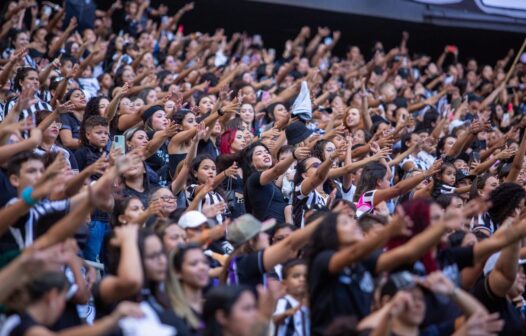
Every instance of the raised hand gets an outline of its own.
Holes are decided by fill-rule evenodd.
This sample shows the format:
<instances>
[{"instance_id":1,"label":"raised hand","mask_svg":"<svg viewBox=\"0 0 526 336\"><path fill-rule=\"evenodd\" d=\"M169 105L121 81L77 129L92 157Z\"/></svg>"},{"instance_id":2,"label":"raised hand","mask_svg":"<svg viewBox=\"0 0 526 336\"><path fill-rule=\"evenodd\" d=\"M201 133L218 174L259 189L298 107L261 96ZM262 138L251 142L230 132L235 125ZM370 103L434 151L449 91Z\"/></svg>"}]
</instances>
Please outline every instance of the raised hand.
<instances>
[{"instance_id":1,"label":"raised hand","mask_svg":"<svg viewBox=\"0 0 526 336\"><path fill-rule=\"evenodd\" d=\"M224 171L225 176L228 177L232 177L236 175L237 175L239 167L238 168L237 162L234 161L232 165Z\"/></svg>"},{"instance_id":2,"label":"raised hand","mask_svg":"<svg viewBox=\"0 0 526 336\"><path fill-rule=\"evenodd\" d=\"M455 286L442 272L438 271L432 273L425 278L416 280L418 283L431 291L435 293L444 295L449 296L453 295L455 288Z\"/></svg>"},{"instance_id":3,"label":"raised hand","mask_svg":"<svg viewBox=\"0 0 526 336\"><path fill-rule=\"evenodd\" d=\"M159 217L164 217L163 212L163 204L161 199L157 199L151 202L146 210L150 215L155 215Z\"/></svg>"},{"instance_id":4,"label":"raised hand","mask_svg":"<svg viewBox=\"0 0 526 336\"><path fill-rule=\"evenodd\" d=\"M491 206L491 202L485 200L479 197L468 202L463 208L463 215L468 218L475 216L484 212Z\"/></svg>"},{"instance_id":5,"label":"raised hand","mask_svg":"<svg viewBox=\"0 0 526 336\"><path fill-rule=\"evenodd\" d=\"M114 238L111 239L110 242L113 246L118 247L122 246L126 242L135 242L138 238L138 234L139 226L134 224L127 225L121 226L114 228Z\"/></svg>"},{"instance_id":6,"label":"raised hand","mask_svg":"<svg viewBox=\"0 0 526 336\"><path fill-rule=\"evenodd\" d=\"M443 162L443 160L439 159L437 160L435 160L428 170L424 173L425 177L431 177L439 172Z\"/></svg>"},{"instance_id":7,"label":"raised hand","mask_svg":"<svg viewBox=\"0 0 526 336\"><path fill-rule=\"evenodd\" d=\"M66 113L71 111L75 108L75 104L73 102L69 101L66 102L62 104L58 104L55 110L60 114Z\"/></svg>"},{"instance_id":8,"label":"raised hand","mask_svg":"<svg viewBox=\"0 0 526 336\"><path fill-rule=\"evenodd\" d=\"M87 168L93 176L94 175L103 175L109 165L108 160L108 155L104 152L99 159L93 163Z\"/></svg>"},{"instance_id":9,"label":"raised hand","mask_svg":"<svg viewBox=\"0 0 526 336\"><path fill-rule=\"evenodd\" d=\"M204 123L203 121L196 126L197 131L195 136L194 139L196 141L204 140L209 130L209 129Z\"/></svg>"},{"instance_id":10,"label":"raised hand","mask_svg":"<svg viewBox=\"0 0 526 336\"><path fill-rule=\"evenodd\" d=\"M307 158L310 157L311 153L311 150L307 147L299 147L294 150L294 155L298 160L302 160Z\"/></svg>"},{"instance_id":11,"label":"raised hand","mask_svg":"<svg viewBox=\"0 0 526 336\"><path fill-rule=\"evenodd\" d=\"M330 33L330 29L327 27L318 27L318 35L320 35L322 37L327 37Z\"/></svg>"},{"instance_id":12,"label":"raised hand","mask_svg":"<svg viewBox=\"0 0 526 336\"><path fill-rule=\"evenodd\" d=\"M171 138L182 130L182 126L172 121L171 120L169 124L163 131L166 137Z\"/></svg>"},{"instance_id":13,"label":"raised hand","mask_svg":"<svg viewBox=\"0 0 526 336\"><path fill-rule=\"evenodd\" d=\"M129 90L132 85L130 83L126 82L120 89L118 93L118 97L120 98L124 97L128 94Z\"/></svg>"},{"instance_id":14,"label":"raised hand","mask_svg":"<svg viewBox=\"0 0 526 336\"><path fill-rule=\"evenodd\" d=\"M72 17L65 31L70 33L77 28L78 24L77 18L76 17Z\"/></svg>"},{"instance_id":15,"label":"raised hand","mask_svg":"<svg viewBox=\"0 0 526 336\"><path fill-rule=\"evenodd\" d=\"M385 147L377 151L372 155L371 159L378 161L379 160L388 158L392 151L390 147Z\"/></svg>"},{"instance_id":16,"label":"raised hand","mask_svg":"<svg viewBox=\"0 0 526 336\"><path fill-rule=\"evenodd\" d=\"M202 210L204 215L208 218L213 218L217 216L218 215L223 214L228 207L226 203L224 202L220 202L214 204L208 205L204 205Z\"/></svg>"}]
</instances>

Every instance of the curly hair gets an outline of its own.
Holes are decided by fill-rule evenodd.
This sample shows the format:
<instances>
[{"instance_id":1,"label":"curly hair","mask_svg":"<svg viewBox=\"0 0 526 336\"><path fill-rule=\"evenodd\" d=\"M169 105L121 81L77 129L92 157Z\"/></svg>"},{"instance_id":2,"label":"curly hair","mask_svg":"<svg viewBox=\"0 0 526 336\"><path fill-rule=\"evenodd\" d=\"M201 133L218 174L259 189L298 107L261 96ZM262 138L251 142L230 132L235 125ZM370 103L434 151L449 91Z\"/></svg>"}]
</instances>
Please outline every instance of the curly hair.
<instances>
[{"instance_id":1,"label":"curly hair","mask_svg":"<svg viewBox=\"0 0 526 336\"><path fill-rule=\"evenodd\" d=\"M513 213L519 206L522 200L526 198L526 191L519 184L508 182L507 183L503 183L499 186L491 193L490 198L492 205L488 212L492 220L497 227L501 225L507 217L513 215Z\"/></svg>"}]
</instances>

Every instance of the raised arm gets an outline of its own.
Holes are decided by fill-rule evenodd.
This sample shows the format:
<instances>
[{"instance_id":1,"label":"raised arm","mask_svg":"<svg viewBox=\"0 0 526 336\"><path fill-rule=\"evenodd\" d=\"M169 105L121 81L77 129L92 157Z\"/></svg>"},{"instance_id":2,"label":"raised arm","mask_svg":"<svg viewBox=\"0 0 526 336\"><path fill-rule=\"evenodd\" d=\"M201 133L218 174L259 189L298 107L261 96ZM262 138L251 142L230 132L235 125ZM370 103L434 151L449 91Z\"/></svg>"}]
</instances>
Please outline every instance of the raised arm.
<instances>
[{"instance_id":1,"label":"raised arm","mask_svg":"<svg viewBox=\"0 0 526 336\"><path fill-rule=\"evenodd\" d=\"M300 186L300 191L303 196L307 196L311 192L318 186L323 183L326 179L328 175L330 169L333 163L333 160L336 160L339 154L338 151L334 151L329 158L322 162L320 166L316 169L316 173L304 179Z\"/></svg>"},{"instance_id":2,"label":"raised arm","mask_svg":"<svg viewBox=\"0 0 526 336\"><path fill-rule=\"evenodd\" d=\"M264 250L263 258L264 268L267 271L272 270L275 265L285 262L293 252L297 252L308 243L309 239L323 220L322 216L303 228L295 231L287 238L277 243L270 246Z\"/></svg>"},{"instance_id":3,"label":"raised arm","mask_svg":"<svg viewBox=\"0 0 526 336\"><path fill-rule=\"evenodd\" d=\"M481 262L485 261L488 257L509 245L514 244L521 240L526 234L526 222L521 222L516 225L508 226L503 226L496 231L494 235L477 243L473 247L473 251L475 263Z\"/></svg>"},{"instance_id":4,"label":"raised arm","mask_svg":"<svg viewBox=\"0 0 526 336\"><path fill-rule=\"evenodd\" d=\"M421 285L435 293L447 296L460 307L465 316L469 318L472 315L478 312L488 313L487 309L475 298L460 288L456 287L454 283L445 276L441 271L430 273L426 279L418 281Z\"/></svg>"},{"instance_id":5,"label":"raised arm","mask_svg":"<svg viewBox=\"0 0 526 336\"><path fill-rule=\"evenodd\" d=\"M509 245L502 250L494 268L487 277L487 282L488 288L495 296L505 298L508 292L514 284L518 267L519 252L520 246L518 242ZM512 225L508 219L503 225ZM520 226L524 226L524 223L520 223Z\"/></svg>"},{"instance_id":6,"label":"raised arm","mask_svg":"<svg viewBox=\"0 0 526 336\"><path fill-rule=\"evenodd\" d=\"M77 27L77 21L76 17L73 17L70 21L66 29L53 44L51 44L48 51L48 55L52 57L55 56L56 53L59 49L64 43L71 34Z\"/></svg>"},{"instance_id":7,"label":"raised arm","mask_svg":"<svg viewBox=\"0 0 526 336\"><path fill-rule=\"evenodd\" d=\"M439 243L442 236L446 233L448 228L444 220L434 225L430 225L426 230L415 236L405 244L383 253L379 256L376 266L376 273L389 272L403 264L410 264L418 260L428 251L433 248ZM399 207L396 215L392 217L392 221L411 221L405 217L402 211Z\"/></svg>"},{"instance_id":8,"label":"raised arm","mask_svg":"<svg viewBox=\"0 0 526 336\"><path fill-rule=\"evenodd\" d=\"M356 243L335 253L331 258L329 262L329 269L330 273L335 274L341 272L344 268L364 259L374 251L379 248L385 245L390 238L398 235L404 232L406 223L403 221L390 221L384 228Z\"/></svg>"},{"instance_id":9,"label":"raised arm","mask_svg":"<svg viewBox=\"0 0 526 336\"><path fill-rule=\"evenodd\" d=\"M263 172L260 177L260 181L259 181L261 185L266 185L276 180L280 175L284 174L297 157L298 161L299 160L306 158L310 155L310 150L304 147L300 147L295 149L292 156L290 156L274 165L273 167Z\"/></svg>"},{"instance_id":10,"label":"raised arm","mask_svg":"<svg viewBox=\"0 0 526 336\"><path fill-rule=\"evenodd\" d=\"M515 182L522 168L522 165L524 160L524 156L526 153L526 133L525 131L518 150L513 160L512 165L510 171L506 177L504 182Z\"/></svg>"},{"instance_id":11,"label":"raised arm","mask_svg":"<svg viewBox=\"0 0 526 336\"><path fill-rule=\"evenodd\" d=\"M347 163L343 167L335 168L331 169L328 175L329 178L339 177L340 176L344 176L358 169L363 167L368 164L379 160L388 156L391 150L387 147L380 150L375 154L358 161L354 162Z\"/></svg>"},{"instance_id":12,"label":"raised arm","mask_svg":"<svg viewBox=\"0 0 526 336\"><path fill-rule=\"evenodd\" d=\"M374 194L374 204L378 204L382 202L404 194L408 192L415 187L421 182L425 179L432 176L439 171L442 161L438 160L433 163L433 165L423 174L414 175L406 179L404 179L399 182L392 187L385 189L378 189Z\"/></svg>"},{"instance_id":13,"label":"raised arm","mask_svg":"<svg viewBox=\"0 0 526 336\"><path fill-rule=\"evenodd\" d=\"M117 274L104 277L101 281L99 286L100 296L107 304L113 303L126 298L136 295L142 286L143 274L141 263L141 259L138 247L138 225L128 225L119 227L114 230L115 234L115 239L113 243L120 248L120 257Z\"/></svg>"}]
</instances>

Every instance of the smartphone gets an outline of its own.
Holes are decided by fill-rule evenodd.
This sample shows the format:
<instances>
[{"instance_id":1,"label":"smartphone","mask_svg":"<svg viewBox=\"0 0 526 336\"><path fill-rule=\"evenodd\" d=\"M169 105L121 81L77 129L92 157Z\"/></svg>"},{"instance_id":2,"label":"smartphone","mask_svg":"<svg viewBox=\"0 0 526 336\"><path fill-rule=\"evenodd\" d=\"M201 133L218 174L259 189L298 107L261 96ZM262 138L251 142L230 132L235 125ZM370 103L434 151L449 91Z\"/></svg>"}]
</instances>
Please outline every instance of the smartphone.
<instances>
[{"instance_id":1,"label":"smartphone","mask_svg":"<svg viewBox=\"0 0 526 336\"><path fill-rule=\"evenodd\" d=\"M477 152L475 151L471 153L471 159L469 163L471 166L471 162L476 161L476 162L480 162L481 158L480 157L480 152Z\"/></svg>"},{"instance_id":2,"label":"smartphone","mask_svg":"<svg viewBox=\"0 0 526 336\"><path fill-rule=\"evenodd\" d=\"M44 5L43 11L46 16L49 16L51 14L52 10L52 8L47 5Z\"/></svg>"},{"instance_id":3,"label":"smartphone","mask_svg":"<svg viewBox=\"0 0 526 336\"><path fill-rule=\"evenodd\" d=\"M126 151L125 144L125 137L122 135L116 135L115 137L114 135L113 147L116 148L120 148L121 150L122 155L124 155Z\"/></svg>"}]
</instances>

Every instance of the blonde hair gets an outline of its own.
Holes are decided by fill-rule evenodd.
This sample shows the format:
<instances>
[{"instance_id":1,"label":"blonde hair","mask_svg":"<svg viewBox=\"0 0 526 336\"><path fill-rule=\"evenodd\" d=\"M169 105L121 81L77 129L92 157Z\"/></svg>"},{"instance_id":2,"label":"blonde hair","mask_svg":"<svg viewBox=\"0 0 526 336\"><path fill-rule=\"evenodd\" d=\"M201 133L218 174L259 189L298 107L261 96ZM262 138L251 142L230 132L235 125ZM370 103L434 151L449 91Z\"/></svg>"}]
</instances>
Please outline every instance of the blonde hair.
<instances>
[{"instance_id":1,"label":"blonde hair","mask_svg":"<svg viewBox=\"0 0 526 336\"><path fill-rule=\"evenodd\" d=\"M180 271L186 252L192 249L201 249L198 245L189 244L191 245L180 246L170 253L168 272L166 283L166 292L170 301L171 306L176 315L184 320L194 329L198 329L200 324L200 320L191 308L187 301L183 291L181 282L178 274Z\"/></svg>"}]
</instances>

